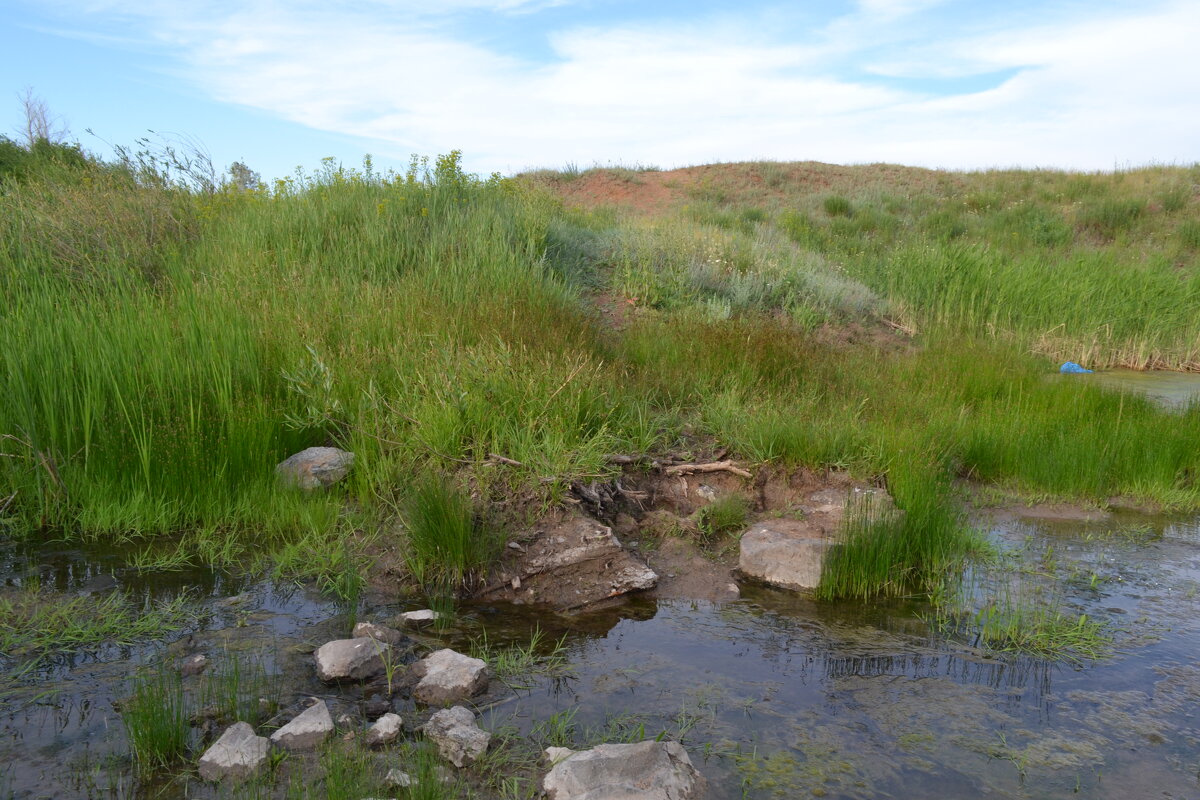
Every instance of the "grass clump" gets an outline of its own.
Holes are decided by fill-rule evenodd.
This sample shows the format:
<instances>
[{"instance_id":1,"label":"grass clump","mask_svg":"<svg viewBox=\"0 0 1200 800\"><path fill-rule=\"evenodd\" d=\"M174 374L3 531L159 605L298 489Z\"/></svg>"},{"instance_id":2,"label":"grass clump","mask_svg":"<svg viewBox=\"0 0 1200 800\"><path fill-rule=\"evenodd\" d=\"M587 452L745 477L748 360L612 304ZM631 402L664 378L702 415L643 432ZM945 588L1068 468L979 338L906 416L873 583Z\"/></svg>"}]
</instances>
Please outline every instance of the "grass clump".
<instances>
[{"instance_id":1,"label":"grass clump","mask_svg":"<svg viewBox=\"0 0 1200 800\"><path fill-rule=\"evenodd\" d=\"M725 537L744 530L746 526L749 510L748 502L741 496L736 494L729 494L718 498L698 512L697 524L703 541L710 544L719 541Z\"/></svg>"},{"instance_id":2,"label":"grass clump","mask_svg":"<svg viewBox=\"0 0 1200 800\"><path fill-rule=\"evenodd\" d=\"M182 681L177 671L163 665L133 679L131 696L121 706L121 718L138 773L144 775L169 766L183 759L187 753L191 731L188 705L185 699Z\"/></svg>"},{"instance_id":3,"label":"grass clump","mask_svg":"<svg viewBox=\"0 0 1200 800\"><path fill-rule=\"evenodd\" d=\"M568 669L566 635L556 640L548 638L540 628L535 627L530 634L528 642L499 646L489 641L486 630L471 640L470 652L473 657L483 659L497 678L506 681L517 678L528 678L538 675L555 675L564 673Z\"/></svg>"},{"instance_id":4,"label":"grass clump","mask_svg":"<svg viewBox=\"0 0 1200 800\"><path fill-rule=\"evenodd\" d=\"M1077 215L1077 224L1083 229L1109 240L1114 238L1119 234L1131 229L1145 216L1147 209L1146 201L1139 198L1107 198L1082 206Z\"/></svg>"},{"instance_id":5,"label":"grass clump","mask_svg":"<svg viewBox=\"0 0 1200 800\"><path fill-rule=\"evenodd\" d=\"M478 519L471 499L449 482L438 476L429 476L416 482L407 500L405 508L405 528L408 544L407 561L410 570L421 586L434 584L458 586L467 581L494 558L502 545L502 537Z\"/></svg>"},{"instance_id":6,"label":"grass clump","mask_svg":"<svg viewBox=\"0 0 1200 800\"><path fill-rule=\"evenodd\" d=\"M853 216L854 210L850 200L843 196L839 195L832 195L824 198L822 202L822 206L826 214L832 217L841 216L848 217Z\"/></svg>"},{"instance_id":7,"label":"grass clump","mask_svg":"<svg viewBox=\"0 0 1200 800\"><path fill-rule=\"evenodd\" d=\"M965 561L966 556L978 545L947 496L948 490L943 478L927 465L918 461L914 463L895 463L889 473L889 487L900 512L882 508L868 492L852 496L848 506L840 545L831 550L823 568L817 595L825 599L842 598L864 599L926 594Z\"/></svg>"}]
</instances>

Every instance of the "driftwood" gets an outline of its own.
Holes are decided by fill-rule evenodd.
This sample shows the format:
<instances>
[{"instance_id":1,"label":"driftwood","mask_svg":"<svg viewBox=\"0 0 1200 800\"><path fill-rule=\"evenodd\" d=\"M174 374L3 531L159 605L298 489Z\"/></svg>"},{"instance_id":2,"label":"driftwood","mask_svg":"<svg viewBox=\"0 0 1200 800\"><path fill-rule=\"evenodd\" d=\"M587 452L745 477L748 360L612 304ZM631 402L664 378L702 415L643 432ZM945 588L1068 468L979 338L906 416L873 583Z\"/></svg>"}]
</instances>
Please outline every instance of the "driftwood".
<instances>
[{"instance_id":1,"label":"driftwood","mask_svg":"<svg viewBox=\"0 0 1200 800\"><path fill-rule=\"evenodd\" d=\"M665 468L664 472L669 475L682 475L698 473L728 472L748 479L752 478L752 474L748 471L737 466L729 460L700 464L679 464Z\"/></svg>"}]
</instances>

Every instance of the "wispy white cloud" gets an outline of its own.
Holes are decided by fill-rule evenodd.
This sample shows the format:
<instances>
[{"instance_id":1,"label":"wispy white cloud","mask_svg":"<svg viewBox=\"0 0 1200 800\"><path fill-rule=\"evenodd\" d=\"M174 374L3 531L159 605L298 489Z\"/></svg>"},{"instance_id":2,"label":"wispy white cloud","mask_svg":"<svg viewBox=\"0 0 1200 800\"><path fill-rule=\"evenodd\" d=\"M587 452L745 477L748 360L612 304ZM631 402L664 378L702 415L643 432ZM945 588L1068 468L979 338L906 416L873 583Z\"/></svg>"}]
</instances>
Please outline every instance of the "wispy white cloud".
<instances>
[{"instance_id":1,"label":"wispy white cloud","mask_svg":"<svg viewBox=\"0 0 1200 800\"><path fill-rule=\"evenodd\" d=\"M818 159L845 162L891 160L935 166L1048 165L1104 169L1120 163L1200 159L1200 109L1194 101L1200 7L1188 1L1050 25L1017 25L942 41L925 41L917 32L936 0L862 0L847 15L800 41L728 22L642 25L614 23L546 32L552 57L540 60L505 55L455 33L447 21L463 10L531 17L554 2L531 0L454 0L436 5L407 0L381 0L368 4L270 1L183 3L110 1L74 7L84 13L119 18L175 54L175 69L218 100L259 109L312 128L361 137L382 153L437 152L460 146L476 169L504 169L595 160L674 164L749 158ZM905 80L973 75L1015 69L1017 74L989 90L947 96L861 77L868 72Z\"/></svg>"}]
</instances>

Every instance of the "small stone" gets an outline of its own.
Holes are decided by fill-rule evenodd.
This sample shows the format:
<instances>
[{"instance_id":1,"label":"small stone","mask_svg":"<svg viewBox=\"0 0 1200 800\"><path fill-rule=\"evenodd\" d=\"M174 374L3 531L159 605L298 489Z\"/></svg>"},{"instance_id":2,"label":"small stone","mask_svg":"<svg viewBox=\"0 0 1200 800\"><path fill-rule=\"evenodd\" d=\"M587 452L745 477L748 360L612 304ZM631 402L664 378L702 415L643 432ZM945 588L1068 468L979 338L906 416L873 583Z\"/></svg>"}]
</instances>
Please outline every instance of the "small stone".
<instances>
[{"instance_id":1,"label":"small stone","mask_svg":"<svg viewBox=\"0 0 1200 800\"><path fill-rule=\"evenodd\" d=\"M209 663L208 657L203 654L197 654L184 659L180 662L179 669L181 676L185 678L195 676L201 674L207 667Z\"/></svg>"},{"instance_id":2,"label":"small stone","mask_svg":"<svg viewBox=\"0 0 1200 800\"><path fill-rule=\"evenodd\" d=\"M252 777L268 759L269 743L268 738L257 736L251 726L244 722L237 722L229 727L222 735L201 757L199 763L199 775L205 780L216 782L222 780L240 781Z\"/></svg>"},{"instance_id":3,"label":"small stone","mask_svg":"<svg viewBox=\"0 0 1200 800\"><path fill-rule=\"evenodd\" d=\"M435 713L422 728L424 735L436 744L441 755L457 767L461 768L474 762L486 751L490 741L490 735L476 724L474 715L467 707L455 706Z\"/></svg>"},{"instance_id":4,"label":"small stone","mask_svg":"<svg viewBox=\"0 0 1200 800\"><path fill-rule=\"evenodd\" d=\"M353 453L336 448L326 447L312 447L295 454L276 466L276 472L283 484L307 491L328 487L345 477L353 465L355 457Z\"/></svg>"},{"instance_id":5,"label":"small stone","mask_svg":"<svg viewBox=\"0 0 1200 800\"><path fill-rule=\"evenodd\" d=\"M371 726L366 735L366 744L370 747L380 747L394 742L399 736L403 728L402 718L394 713L385 713Z\"/></svg>"},{"instance_id":6,"label":"small stone","mask_svg":"<svg viewBox=\"0 0 1200 800\"><path fill-rule=\"evenodd\" d=\"M519 543L514 541L510 541L507 545L508 548L522 553L525 552L525 548Z\"/></svg>"},{"instance_id":7,"label":"small stone","mask_svg":"<svg viewBox=\"0 0 1200 800\"><path fill-rule=\"evenodd\" d=\"M369 637L358 638L332 641L321 646L315 653L315 658L318 675L322 681L329 682L344 680L365 680L385 672L382 656L389 646Z\"/></svg>"},{"instance_id":8,"label":"small stone","mask_svg":"<svg viewBox=\"0 0 1200 800\"><path fill-rule=\"evenodd\" d=\"M412 666L412 672L419 680L412 692L413 699L428 705L446 705L467 699L485 690L490 679L490 673L485 662L480 659L470 657L447 648L435 651Z\"/></svg>"},{"instance_id":9,"label":"small stone","mask_svg":"<svg viewBox=\"0 0 1200 800\"><path fill-rule=\"evenodd\" d=\"M296 751L310 750L320 745L334 730L334 724L327 705L324 700L318 700L285 725L273 733L270 738L271 742L285 749Z\"/></svg>"},{"instance_id":10,"label":"small stone","mask_svg":"<svg viewBox=\"0 0 1200 800\"><path fill-rule=\"evenodd\" d=\"M440 615L435 611L428 609L414 611L401 613L398 617L402 624L416 627L428 624L437 620Z\"/></svg>"},{"instance_id":11,"label":"small stone","mask_svg":"<svg viewBox=\"0 0 1200 800\"><path fill-rule=\"evenodd\" d=\"M384 642L390 645L400 645L405 643L409 640L404 634L394 628L370 622L362 622L355 625L351 633L352 638L369 638Z\"/></svg>"},{"instance_id":12,"label":"small stone","mask_svg":"<svg viewBox=\"0 0 1200 800\"><path fill-rule=\"evenodd\" d=\"M411 776L404 772L398 769L390 769L385 777L385 783L390 786L398 788L408 788L412 786L414 782Z\"/></svg>"},{"instance_id":13,"label":"small stone","mask_svg":"<svg viewBox=\"0 0 1200 800\"><path fill-rule=\"evenodd\" d=\"M521 579L519 576L515 576L511 582L511 586L514 591L521 589Z\"/></svg>"},{"instance_id":14,"label":"small stone","mask_svg":"<svg viewBox=\"0 0 1200 800\"><path fill-rule=\"evenodd\" d=\"M728 583L727 586L727 590L732 594L736 596L740 596L740 587L735 583Z\"/></svg>"}]
</instances>

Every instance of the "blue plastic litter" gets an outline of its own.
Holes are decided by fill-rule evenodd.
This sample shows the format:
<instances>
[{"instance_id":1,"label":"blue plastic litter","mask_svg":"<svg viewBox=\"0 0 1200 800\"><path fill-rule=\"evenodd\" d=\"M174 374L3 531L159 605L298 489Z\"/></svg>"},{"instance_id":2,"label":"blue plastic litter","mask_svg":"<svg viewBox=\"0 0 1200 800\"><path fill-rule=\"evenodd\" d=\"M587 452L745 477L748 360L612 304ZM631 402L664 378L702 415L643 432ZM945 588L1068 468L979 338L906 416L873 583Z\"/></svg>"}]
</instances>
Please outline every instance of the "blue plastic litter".
<instances>
[{"instance_id":1,"label":"blue plastic litter","mask_svg":"<svg viewBox=\"0 0 1200 800\"><path fill-rule=\"evenodd\" d=\"M1085 373L1089 374L1094 372L1092 370L1084 368L1082 365L1069 361L1062 364L1060 368L1060 373L1072 373L1076 374Z\"/></svg>"}]
</instances>

